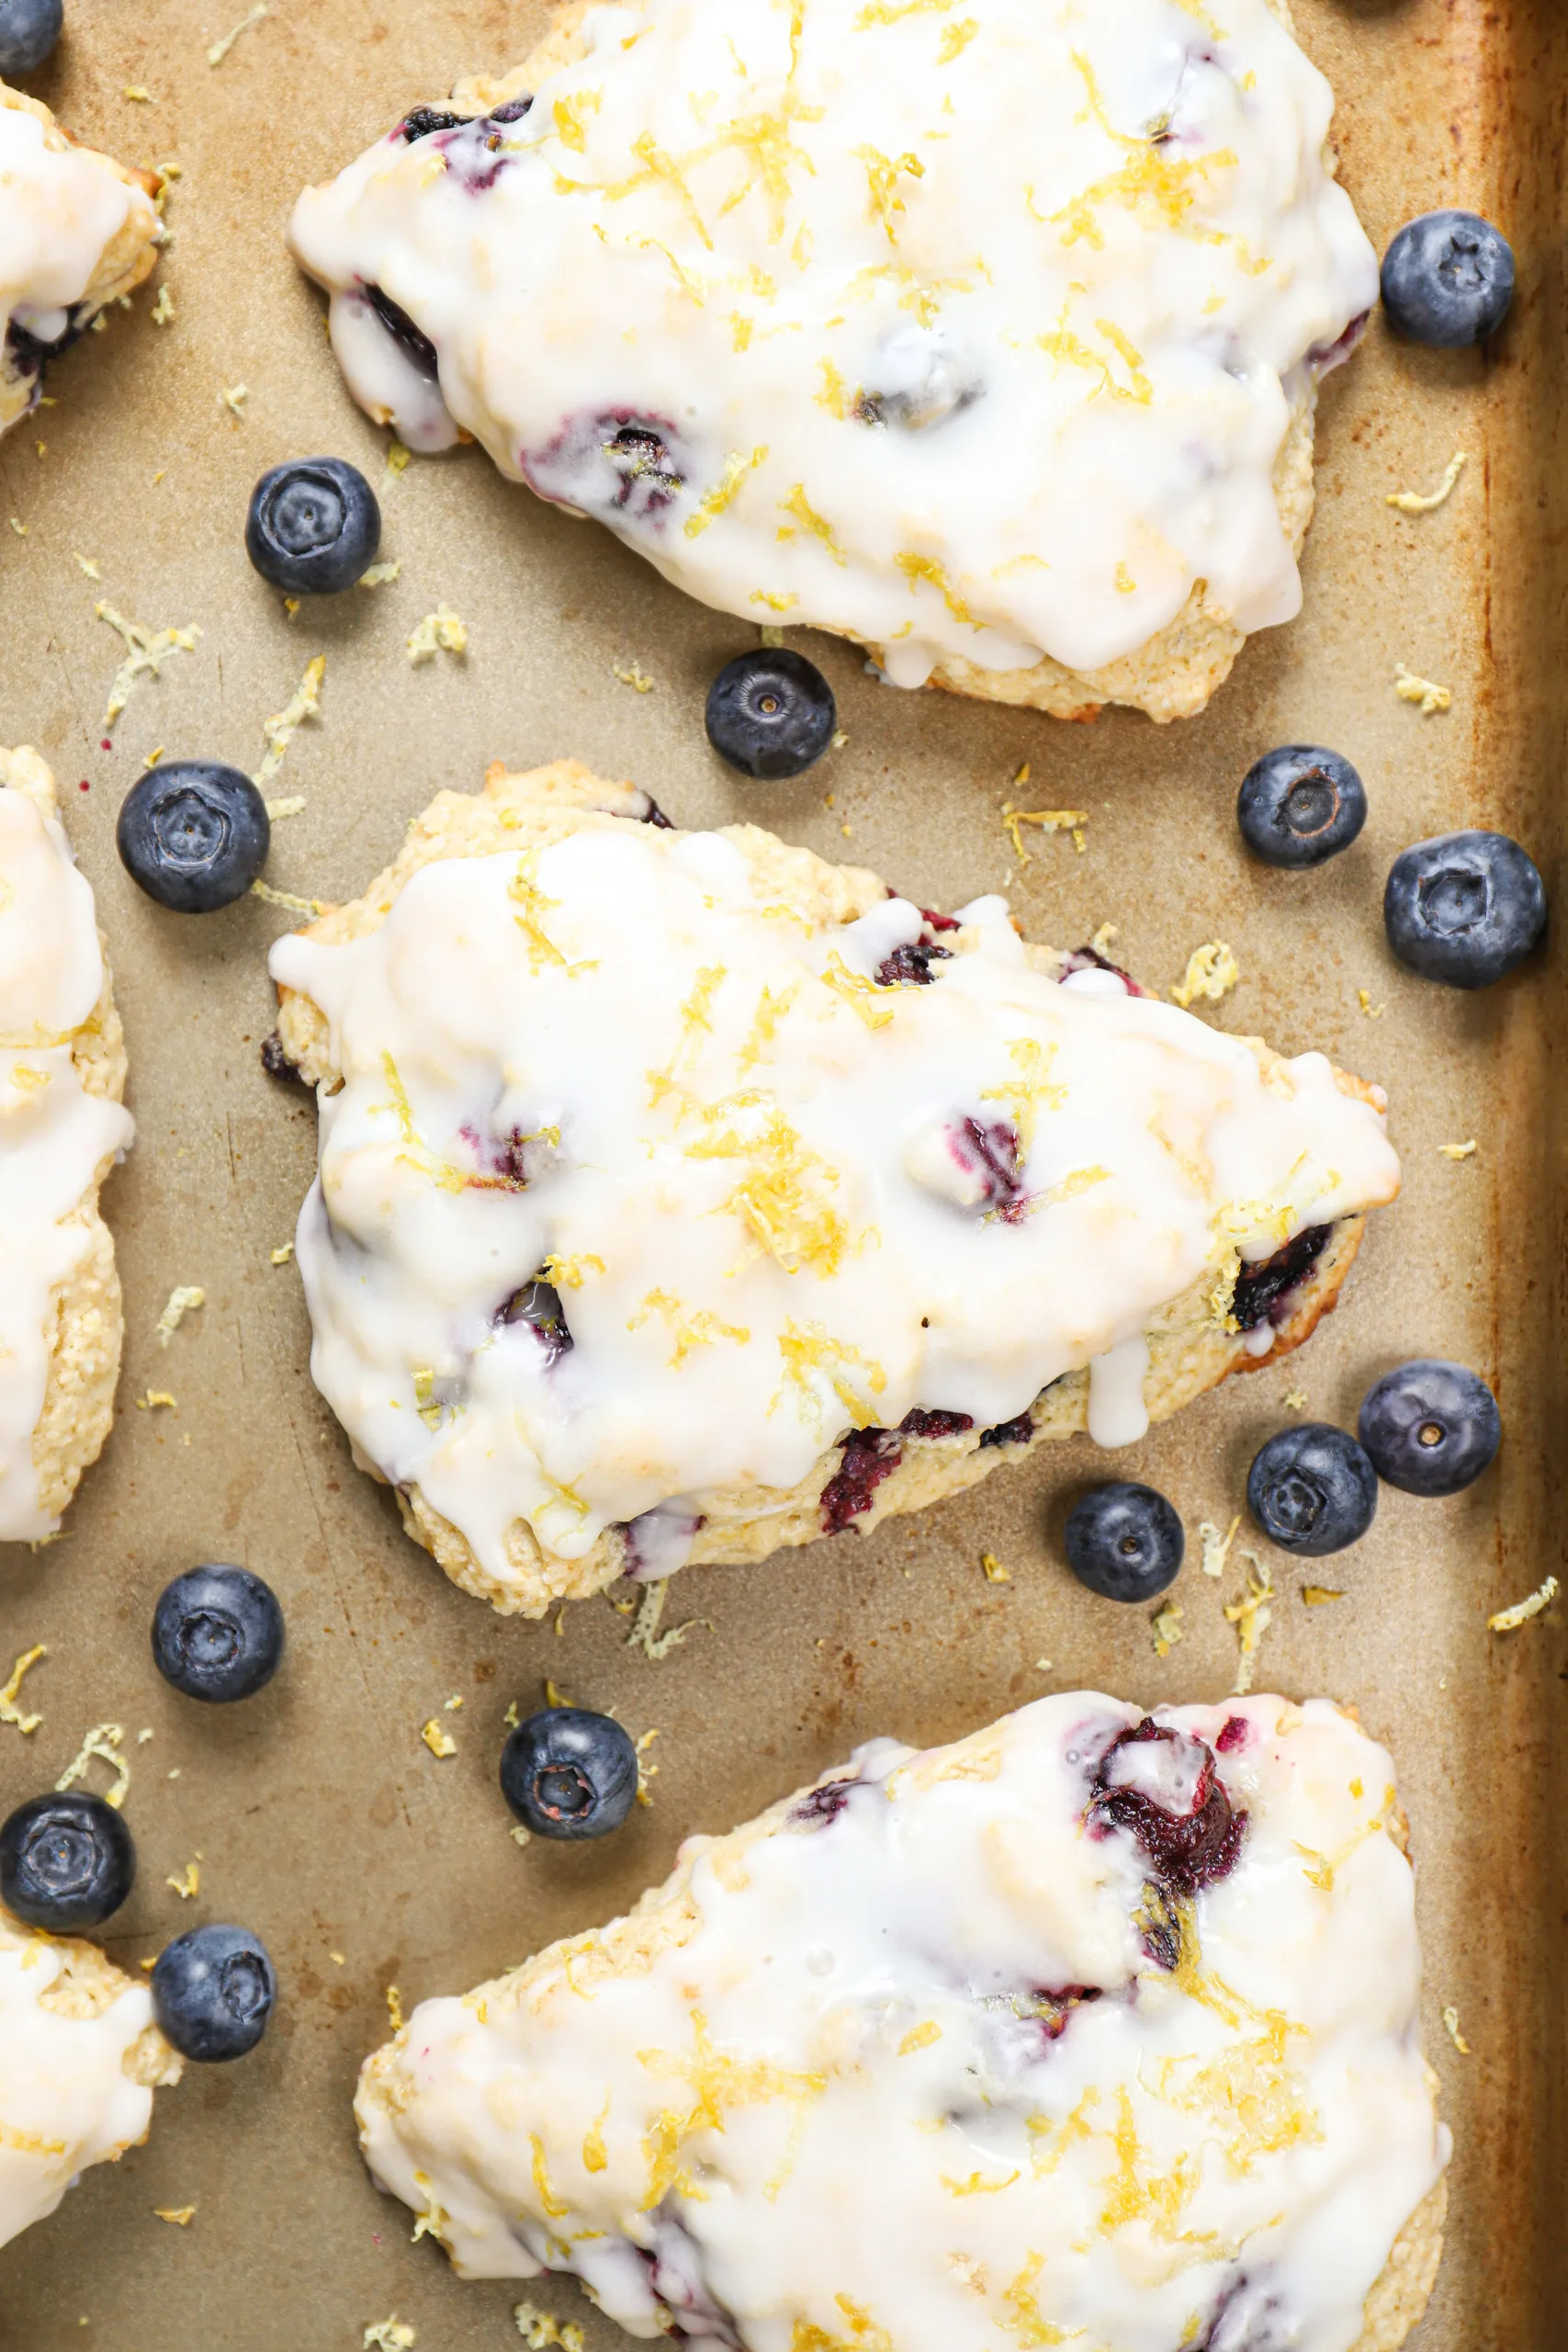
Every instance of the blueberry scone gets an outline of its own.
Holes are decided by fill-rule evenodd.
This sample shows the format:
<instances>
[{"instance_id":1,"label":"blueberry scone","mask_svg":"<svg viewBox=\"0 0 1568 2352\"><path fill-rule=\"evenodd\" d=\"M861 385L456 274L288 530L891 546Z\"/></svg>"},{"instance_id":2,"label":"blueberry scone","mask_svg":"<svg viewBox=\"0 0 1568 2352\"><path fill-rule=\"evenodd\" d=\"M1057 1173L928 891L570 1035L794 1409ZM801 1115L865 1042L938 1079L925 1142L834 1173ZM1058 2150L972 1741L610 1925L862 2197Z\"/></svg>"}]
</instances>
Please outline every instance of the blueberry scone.
<instances>
[{"instance_id":1,"label":"blueberry scone","mask_svg":"<svg viewBox=\"0 0 1568 2352\"><path fill-rule=\"evenodd\" d=\"M76 338L108 303L140 284L154 266L158 178L148 172L131 172L104 154L75 142L42 104L0 82L0 413L1 434L37 404L45 360Z\"/></svg>"},{"instance_id":2,"label":"blueberry scone","mask_svg":"<svg viewBox=\"0 0 1568 2352\"><path fill-rule=\"evenodd\" d=\"M750 825L683 834L640 793L566 762L525 775L491 768L482 797L441 793L366 895L276 944L280 1053L320 1091L320 1169L298 1224L297 1252L313 1326L312 1374L367 1465L396 1487L407 1526L458 1584L512 1612L696 1561L742 1562L955 1492L1044 1435L1124 1444L1229 1374L1296 1346L1338 1294L1369 1210L1398 1189L1381 1093L1310 1053L1290 1061L1149 997L1091 955L1026 946L998 897L939 916Z\"/></svg>"},{"instance_id":3,"label":"blueberry scone","mask_svg":"<svg viewBox=\"0 0 1568 2352\"><path fill-rule=\"evenodd\" d=\"M356 2106L367 2162L472 2278L570 2272L624 2330L739 2352L972 2352L1069 2344L1141 2352L1394 2352L1423 2311L1439 2257L1448 2137L1419 2036L1420 1961L1404 1827L1388 1754L1329 1702L1269 1698L1143 1713L1082 1691L1041 1700L956 1745L920 1752L886 1738L728 1837L688 1838L671 1878L604 1929L575 1936L465 1996L427 1999L362 2069Z\"/></svg>"},{"instance_id":4,"label":"blueberry scone","mask_svg":"<svg viewBox=\"0 0 1568 2352\"><path fill-rule=\"evenodd\" d=\"M449 104L422 105L333 181L301 196L289 232L298 259L330 293L332 341L355 397L417 449L477 436L503 471L553 503L602 520L688 594L740 616L836 630L869 648L886 676L1082 718L1111 701L1168 719L1201 709L1250 632L1292 618L1302 601L1297 560L1311 512L1316 382L1352 344L1378 292L1378 266L1325 148L1333 95L1293 41L1284 0L1226 0L1223 26L1192 0L1099 0L1089 9L1020 0L640 0L588 9L576 0L516 74L459 84Z\"/></svg>"},{"instance_id":5,"label":"blueberry scone","mask_svg":"<svg viewBox=\"0 0 1568 2352\"><path fill-rule=\"evenodd\" d=\"M78 2175L94 2164L114 2160L148 2135L154 2089L178 2081L182 2064L154 2025L149 1984L120 1973L92 1943L31 1929L0 1908L0 2245L54 2211Z\"/></svg>"},{"instance_id":6,"label":"blueberry scone","mask_svg":"<svg viewBox=\"0 0 1568 2352\"><path fill-rule=\"evenodd\" d=\"M54 1531L85 1466L97 1457L110 1428L124 1323L112 1239L98 1210L99 1185L132 1139L132 1121L121 1102L127 1071L123 1037L90 886L75 865L59 819L53 777L35 751L0 749L0 1541L37 1540Z\"/></svg>"}]
</instances>

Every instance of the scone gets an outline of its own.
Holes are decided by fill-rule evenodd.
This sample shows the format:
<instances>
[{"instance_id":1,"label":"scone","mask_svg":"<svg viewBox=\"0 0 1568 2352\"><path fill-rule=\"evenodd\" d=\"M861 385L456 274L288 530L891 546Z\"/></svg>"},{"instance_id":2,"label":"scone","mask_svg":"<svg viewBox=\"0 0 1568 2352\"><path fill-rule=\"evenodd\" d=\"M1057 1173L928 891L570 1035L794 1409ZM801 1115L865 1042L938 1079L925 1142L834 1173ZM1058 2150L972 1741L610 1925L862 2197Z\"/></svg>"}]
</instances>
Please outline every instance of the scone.
<instances>
[{"instance_id":1,"label":"scone","mask_svg":"<svg viewBox=\"0 0 1568 2352\"><path fill-rule=\"evenodd\" d=\"M367 2162L471 2278L570 2272L624 2330L740 2352L992 2352L997 2345L1111 2346L1130 2352L1394 2352L1423 2311L1438 2259L1449 2143L1419 2041L1420 1962L1410 1868L1390 1756L1329 1702L1262 1697L1143 1714L1139 1708L1082 1691L1043 1699L956 1745L919 1752L886 1738L728 1837L688 1838L669 1881L605 1928L572 1937L466 1996L427 1999L362 2071L356 2106Z\"/></svg>"},{"instance_id":2,"label":"scone","mask_svg":"<svg viewBox=\"0 0 1568 2352\"><path fill-rule=\"evenodd\" d=\"M750 825L690 835L671 828L643 793L565 763L518 776L493 766L481 797L441 793L367 894L273 947L282 1006L276 1047L320 1091L320 1175L303 1207L295 1247L313 1324L312 1374L367 1465L396 1486L407 1526L457 1583L512 1612L696 1561L742 1562L955 1492L1044 1434L1123 1444L1234 1370L1270 1360L1308 1335L1355 1257L1364 1212L1398 1189L1381 1094L1311 1053L1291 1062L1145 995L1091 956L1025 946L998 897L948 917L922 912L866 870L833 866Z\"/></svg>"},{"instance_id":3,"label":"scone","mask_svg":"<svg viewBox=\"0 0 1568 2352\"><path fill-rule=\"evenodd\" d=\"M76 143L43 104L0 82L0 410L2 434L37 404L45 362L81 334L107 304L141 283L154 266L159 179L152 173L130 171L104 154Z\"/></svg>"},{"instance_id":4,"label":"scone","mask_svg":"<svg viewBox=\"0 0 1568 2352\"><path fill-rule=\"evenodd\" d=\"M449 104L423 105L333 181L300 196L289 232L297 258L330 293L333 344L355 397L416 449L473 437L543 498L605 523L683 591L738 616L834 630L870 649L886 676L1082 718L1114 701L1165 720L1201 710L1250 632L1292 618L1302 600L1296 560L1310 516L1316 382L1351 346L1378 292L1378 266L1325 147L1333 94L1292 40L1284 0L1226 0L1223 32L1204 8L1162 0L1043 7L1032 0L641 0L588 10L576 0L517 73L459 84Z\"/></svg>"},{"instance_id":5,"label":"scone","mask_svg":"<svg viewBox=\"0 0 1568 2352\"><path fill-rule=\"evenodd\" d=\"M182 2064L154 2025L149 1984L120 1973L93 1944L27 1928L0 1907L0 2245L54 2211L79 2173L146 2140L155 2089L178 2081Z\"/></svg>"},{"instance_id":6,"label":"scone","mask_svg":"<svg viewBox=\"0 0 1568 2352\"><path fill-rule=\"evenodd\" d=\"M39 1540L54 1531L85 1466L96 1458L109 1431L124 1328L112 1240L97 1207L100 1184L133 1136L132 1120L122 1105L127 1057L91 888L75 866L58 815L54 780L36 751L0 749L0 1541Z\"/></svg>"}]
</instances>

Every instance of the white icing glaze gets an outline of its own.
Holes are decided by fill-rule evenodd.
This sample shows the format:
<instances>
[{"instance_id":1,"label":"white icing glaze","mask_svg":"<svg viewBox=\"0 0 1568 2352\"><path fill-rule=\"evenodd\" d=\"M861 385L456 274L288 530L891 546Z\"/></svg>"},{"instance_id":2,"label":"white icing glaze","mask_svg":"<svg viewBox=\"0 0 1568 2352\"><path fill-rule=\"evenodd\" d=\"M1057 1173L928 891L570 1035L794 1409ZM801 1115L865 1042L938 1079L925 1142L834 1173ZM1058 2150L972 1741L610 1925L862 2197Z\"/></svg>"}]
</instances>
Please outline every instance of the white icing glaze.
<instances>
[{"instance_id":1,"label":"white icing glaze","mask_svg":"<svg viewBox=\"0 0 1568 2352\"><path fill-rule=\"evenodd\" d=\"M920 911L892 898L852 924L821 926L775 899L734 840L599 820L543 852L440 861L414 874L378 928L345 944L293 935L273 948L272 975L323 1009L344 1087L321 1098L320 1177L302 1211L296 1247L314 1328L313 1377L364 1454L391 1480L415 1484L504 1585L507 1528L525 1518L548 1555L580 1559L607 1524L752 1483L788 1491L852 1424L894 1426L914 1407L965 1413L981 1429L1016 1417L1058 1374L1141 1340L1145 1322L1230 1251L1262 1259L1296 1231L1393 1197L1398 1171L1379 1110L1342 1091L1321 1054L1279 1065L1265 1082L1251 1047L1158 1001L1064 989L1031 964L997 897L971 906L973 950L935 965L931 985L878 989L872 978L895 945L919 936ZM574 1346L555 1354L528 1322L497 1319L550 1260ZM1109 1443L1135 1434L1141 1358L1126 1352L1095 1376ZM964 1189L975 1168L987 1170L987 1195Z\"/></svg>"},{"instance_id":2,"label":"white icing glaze","mask_svg":"<svg viewBox=\"0 0 1568 2352\"><path fill-rule=\"evenodd\" d=\"M123 1105L85 1092L73 1061L71 1035L91 1017L103 988L104 969L90 886L75 867L62 828L21 790L0 787L0 1540L38 1540L60 1523L41 1505L31 1445L46 1393L52 1293L80 1261L89 1241L86 1227L71 1218L102 1165L130 1144L134 1127Z\"/></svg>"},{"instance_id":3,"label":"white icing glaze","mask_svg":"<svg viewBox=\"0 0 1568 2352\"><path fill-rule=\"evenodd\" d=\"M1222 34L1202 8L1168 0L653 0L590 11L587 58L545 78L522 120L387 139L297 205L289 234L299 259L333 294L333 342L356 398L416 447L444 447L460 424L544 496L600 517L692 595L751 618L818 624L883 647L891 681L918 686L944 652L1003 672L1052 657L1082 671L1134 651L1179 614L1195 582L1246 631L1292 617L1301 588L1271 484L1290 416L1378 289L1377 259L1322 158L1333 96L1264 0L1226 0ZM378 286L435 348L439 385L377 325L364 287ZM641 422L663 441L608 449L622 424Z\"/></svg>"},{"instance_id":4,"label":"white icing glaze","mask_svg":"<svg viewBox=\"0 0 1568 2352\"><path fill-rule=\"evenodd\" d=\"M72 1997L65 1987L67 1947L0 1913L0 2245L55 2210L75 2177L89 2165L115 2157L144 2137L152 2116L152 2091L125 2072L125 2063L138 2039L152 2023L151 1993L145 1983L127 1982L117 1998L95 2015L69 2015L41 1996Z\"/></svg>"},{"instance_id":5,"label":"white icing glaze","mask_svg":"<svg viewBox=\"0 0 1568 2352\"><path fill-rule=\"evenodd\" d=\"M140 187L124 182L106 158L88 150L50 147L41 119L21 107L0 103L0 339L9 320L47 344L65 333L71 310L84 296L105 251L134 216L143 215L146 235L157 227L153 204Z\"/></svg>"},{"instance_id":6,"label":"white icing glaze","mask_svg":"<svg viewBox=\"0 0 1568 2352\"><path fill-rule=\"evenodd\" d=\"M1124 2352L1174 2352L1195 2342L1347 2352L1396 2236L1449 2158L1419 2042L1420 1963L1409 1865L1387 1831L1395 1802L1390 1757L1327 1702L1262 1697L1157 1713L1183 1735L1163 1765L1105 1774L1184 1815L1201 1801L1183 1758L1210 1766L1246 1826L1231 1872L1165 1913L1183 1924L1163 1966L1145 1946L1148 1864L1132 1833L1088 1812L1096 1764L1139 1709L1080 1692L1039 1701L960 1748L917 1753L885 1740L858 1752L858 1784L829 1820L800 1821L709 1862L710 1839L691 1839L690 1933L648 1925L640 1955L604 1962L593 1933L556 1947L525 1978L423 2003L360 2082L361 2142L376 2178L431 2219L465 2275L510 2278L570 2268L623 2328L649 2338L670 2318L697 2344L761 2352L978 2352L1068 2343Z\"/></svg>"}]
</instances>

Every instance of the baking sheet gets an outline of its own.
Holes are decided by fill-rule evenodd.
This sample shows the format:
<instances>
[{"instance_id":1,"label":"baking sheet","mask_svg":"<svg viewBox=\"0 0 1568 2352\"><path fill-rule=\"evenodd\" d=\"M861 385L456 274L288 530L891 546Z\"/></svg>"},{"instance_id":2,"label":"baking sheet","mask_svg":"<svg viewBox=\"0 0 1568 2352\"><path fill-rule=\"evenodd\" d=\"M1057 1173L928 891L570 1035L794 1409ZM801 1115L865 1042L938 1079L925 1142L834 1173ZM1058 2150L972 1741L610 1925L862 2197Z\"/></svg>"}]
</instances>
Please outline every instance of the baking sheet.
<instances>
[{"instance_id":1,"label":"baking sheet","mask_svg":"<svg viewBox=\"0 0 1568 2352\"><path fill-rule=\"evenodd\" d=\"M1408 1353L1454 1354L1494 1381L1506 1416L1501 1464L1470 1495L1431 1505L1386 1490L1369 1539L1330 1565L1346 1600L1308 1611L1284 1555L1258 1686L1345 1698L1395 1750L1414 1828L1428 1967L1426 2036L1456 2136L1450 2246L1419 2352L1556 2344L1568 2295L1560 2207L1565 2075L1562 1993L1563 1608L1503 1639L1484 1621L1562 1565L1562 1102L1558 952L1475 1000L1425 986L1391 964L1378 916L1383 872L1408 841L1469 822L1517 831L1556 883L1565 708L1562 109L1568 33L1550 0L1295 0L1304 43L1337 84L1343 171L1373 240L1439 201L1492 212L1517 243L1522 294L1499 353L1432 355L1393 346L1381 327L1325 390L1303 618L1253 643L1206 717L1163 730L1118 712L1086 729L878 686L842 645L807 639L836 686L848 744L792 786L752 786L719 769L700 732L707 680L753 633L686 602L611 539L503 484L476 449L414 463L382 499L397 582L286 618L241 545L250 483L283 457L333 450L384 480L384 441L349 404L279 232L292 196L465 70L512 64L542 29L541 11L487 0L285 0L208 66L241 2L71 0L68 40L34 87L80 132L133 162L178 158L171 252L146 293L51 374L57 402L0 445L0 741L35 741L54 765L116 961L140 1138L106 1193L129 1300L119 1425L54 1545L0 1555L0 1655L50 1645L26 1689L45 1720L29 1740L0 1726L0 1810L56 1779L93 1724L125 1725L141 1880L106 1940L128 1967L200 1918L238 1918L265 1936L282 1977L281 2010L259 2054L160 2094L152 2140L0 2254L0 2340L38 2352L346 2347L395 2310L430 2352L504 2345L521 2286L461 2283L360 2167L348 2105L358 2061L387 2031L387 1998L459 1989L628 1903L693 1828L723 1829L877 1733L942 1740L1042 1691L1091 1683L1151 1702L1214 1697L1235 1676L1236 1566L1217 1587L1198 1573L1197 1522L1229 1523L1252 1452L1304 1388L1312 1415L1349 1422L1369 1381ZM1065 1571L1060 1522L1102 1458L1053 1446L939 1510L742 1570L691 1569L671 1586L667 1618L708 1620L656 1666L602 1600L540 1624L494 1619L409 1544L308 1383L308 1327L293 1267L273 1265L313 1165L312 1106L261 1072L266 944L290 918L254 900L199 922L166 916L133 891L113 854L118 804L152 751L259 764L263 729L317 652L327 656L321 722L299 732L275 789L307 800L276 832L270 883L323 899L356 891L434 790L569 752L644 785L686 825L753 818L942 906L1005 886L1032 934L1072 945L1110 919L1136 973L1168 987L1201 940L1227 937L1245 977L1213 1017L1293 1052L1316 1045L1390 1088L1405 1194L1376 1221L1342 1306L1301 1356L1229 1386L1117 1461L1174 1498L1190 1532L1181 1646L1157 1659L1145 1612L1096 1603ZM493 1781L508 1702L539 1702L543 1678L659 1736L652 1805L600 1850L517 1849ZM147 1653L151 1602L168 1575L208 1556L247 1563L280 1591L291 1645L279 1681L244 1707L200 1710L162 1685ZM1318 876L1273 875L1244 861L1231 812L1239 775L1263 748L1296 737L1332 742L1362 768L1372 810L1361 841ZM121 651L95 600L142 623L204 632L135 694L104 752L103 705ZM1026 758L1032 803L1087 809L1086 849L1043 839L1019 872L998 811ZM407 632L443 601L469 624L469 655L408 668ZM1421 519L1393 514L1386 491L1431 487L1457 448L1472 461L1450 503ZM1392 691L1399 662L1452 688L1452 712L1426 719ZM565 2285L540 2299L605 2352L619 2337ZM165 1351L153 1329L170 1289L207 1291ZM200 1855L200 1895L184 1903L163 1883ZM446 1761L419 1741L433 1712L457 1737ZM1450 2004L1472 2054L1460 2056L1439 2019ZM186 2230L152 2211L196 2203ZM149 322L160 282L176 315Z\"/></svg>"}]
</instances>

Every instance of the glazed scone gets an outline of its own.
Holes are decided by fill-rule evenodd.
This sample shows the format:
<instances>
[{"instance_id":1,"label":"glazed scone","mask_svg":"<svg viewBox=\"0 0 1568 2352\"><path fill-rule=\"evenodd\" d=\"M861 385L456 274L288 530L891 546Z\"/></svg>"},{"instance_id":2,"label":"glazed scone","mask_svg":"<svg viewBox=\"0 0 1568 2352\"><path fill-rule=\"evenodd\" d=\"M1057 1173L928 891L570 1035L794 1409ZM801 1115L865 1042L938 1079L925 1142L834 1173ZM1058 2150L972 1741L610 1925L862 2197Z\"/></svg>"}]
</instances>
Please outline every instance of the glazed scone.
<instances>
[{"instance_id":1,"label":"glazed scone","mask_svg":"<svg viewBox=\"0 0 1568 2352\"><path fill-rule=\"evenodd\" d=\"M1316 381L1349 348L1378 292L1378 266L1325 147L1333 94L1294 43L1282 0L1233 0L1223 20L1179 0L1099 0L1089 8L1022 1L640 0L587 10L576 0L516 74L459 84L449 105L422 106L333 182L301 195L289 231L297 258L330 293L333 344L355 397L416 449L477 436L507 475L613 529L691 595L756 622L822 627L869 647L886 676L1081 717L1118 701L1164 720L1201 709L1251 631L1290 619L1302 599L1296 560L1310 516Z\"/></svg>"},{"instance_id":2,"label":"glazed scone","mask_svg":"<svg viewBox=\"0 0 1568 2352\"><path fill-rule=\"evenodd\" d=\"M123 1037L90 885L75 866L59 818L53 777L36 752L0 749L0 1541L36 1541L54 1532L85 1468L96 1458L109 1431L124 1329L111 1236L98 1211L98 1188L133 1137L132 1123L121 1102L127 1074Z\"/></svg>"},{"instance_id":3,"label":"glazed scone","mask_svg":"<svg viewBox=\"0 0 1568 2352\"><path fill-rule=\"evenodd\" d=\"M55 2210L79 2173L146 2140L156 2088L178 2082L182 2064L154 2025L149 1984L120 1973L92 1943L27 1928L0 1907L0 2245Z\"/></svg>"},{"instance_id":4,"label":"glazed scone","mask_svg":"<svg viewBox=\"0 0 1568 2352\"><path fill-rule=\"evenodd\" d=\"M741 1562L957 1491L1043 1433L1122 1445L1230 1373L1295 1346L1334 1298L1358 1246L1362 1213L1398 1189L1381 1091L1337 1074L1320 1054L1288 1061L1145 996L1090 956L1025 947L996 897L951 918L924 914L866 870L833 866L750 825L691 835L671 829L643 793L567 763L518 776L492 767L480 797L442 793L366 895L275 944L270 967L283 994L277 1049L320 1091L320 1167L295 1243L313 1326L312 1374L367 1465L397 1487L407 1526L458 1583L512 1612L696 1561Z\"/></svg>"},{"instance_id":5,"label":"glazed scone","mask_svg":"<svg viewBox=\"0 0 1568 2352\"><path fill-rule=\"evenodd\" d=\"M0 435L29 411L39 400L44 361L77 337L109 302L141 284L155 265L158 220L153 201L162 184L154 174L130 171L101 153L80 145L59 125L46 105L0 83Z\"/></svg>"},{"instance_id":6,"label":"glazed scone","mask_svg":"<svg viewBox=\"0 0 1568 2352\"><path fill-rule=\"evenodd\" d=\"M605 1928L575 1936L465 1996L427 1999L363 2068L356 2104L363 2149L376 2180L414 2208L467 2277L573 2273L620 2327L732 2352L961 2352L1072 2344L1136 2352L1393 2352L1422 2312L1437 2268L1449 2143L1419 2041L1420 1961L1410 1868L1390 1756L1331 1702L1264 1697L1156 1713L1083 1691L1043 1699L954 1746L919 1752L887 1738L729 1837L688 1838L669 1881Z\"/></svg>"}]
</instances>

